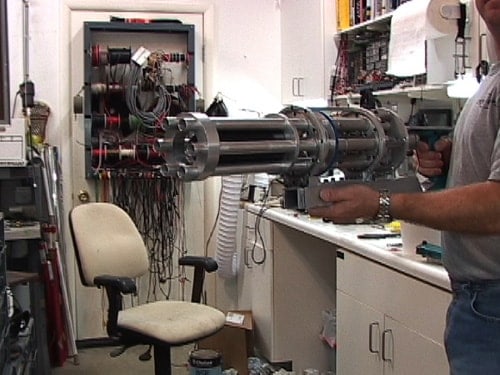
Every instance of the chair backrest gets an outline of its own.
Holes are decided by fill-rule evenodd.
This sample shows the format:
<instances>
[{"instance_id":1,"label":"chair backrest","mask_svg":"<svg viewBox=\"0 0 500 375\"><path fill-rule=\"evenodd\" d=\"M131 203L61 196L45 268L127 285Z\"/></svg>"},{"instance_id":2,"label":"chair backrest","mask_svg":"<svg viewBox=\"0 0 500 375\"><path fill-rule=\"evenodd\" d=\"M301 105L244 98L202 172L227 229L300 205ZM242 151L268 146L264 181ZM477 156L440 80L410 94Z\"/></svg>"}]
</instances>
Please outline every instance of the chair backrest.
<instances>
[{"instance_id":1,"label":"chair backrest","mask_svg":"<svg viewBox=\"0 0 500 375\"><path fill-rule=\"evenodd\" d=\"M133 278L142 275L148 271L149 264L147 250L143 240L136 226L128 214L115 204L94 202L80 205L72 209L69 215L69 221L82 283L87 286L94 286L94 277L105 275Z\"/></svg>"}]
</instances>

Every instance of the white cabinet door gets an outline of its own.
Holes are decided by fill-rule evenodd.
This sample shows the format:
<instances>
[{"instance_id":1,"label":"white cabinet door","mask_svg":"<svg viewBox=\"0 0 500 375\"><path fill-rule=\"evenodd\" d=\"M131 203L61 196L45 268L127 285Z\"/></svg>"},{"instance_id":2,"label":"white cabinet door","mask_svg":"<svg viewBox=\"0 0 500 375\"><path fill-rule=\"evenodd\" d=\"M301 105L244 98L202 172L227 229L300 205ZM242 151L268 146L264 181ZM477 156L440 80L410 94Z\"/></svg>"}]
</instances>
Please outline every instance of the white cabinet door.
<instances>
[{"instance_id":1,"label":"white cabinet door","mask_svg":"<svg viewBox=\"0 0 500 375\"><path fill-rule=\"evenodd\" d=\"M448 366L443 344L444 318L451 297L450 293L398 272L380 264L347 251L339 250L337 254L337 349L338 373L343 375L367 373L371 374L398 375L426 374L439 375L448 373ZM379 352L376 357L372 352ZM380 333L376 339L376 331Z\"/></svg>"},{"instance_id":2,"label":"white cabinet door","mask_svg":"<svg viewBox=\"0 0 500 375\"><path fill-rule=\"evenodd\" d=\"M441 375L447 375L449 370L445 352L443 346L406 327L406 326L387 316L386 315L384 330L382 334L383 345L381 346L386 350L382 354L382 358L384 366L384 375L420 375L424 374Z\"/></svg>"},{"instance_id":3,"label":"white cabinet door","mask_svg":"<svg viewBox=\"0 0 500 375\"><path fill-rule=\"evenodd\" d=\"M346 375L381 375L384 367L381 358L382 349L381 334L383 330L384 316L382 313L338 290L336 295L337 301L337 374Z\"/></svg>"},{"instance_id":4,"label":"white cabinet door","mask_svg":"<svg viewBox=\"0 0 500 375\"><path fill-rule=\"evenodd\" d=\"M325 0L283 0L281 4L282 63L282 99L283 105L302 100L322 98L326 98L325 87L325 54L324 42L325 38L324 27L324 20ZM333 48L333 37L332 39L332 50ZM333 14L331 18L333 24Z\"/></svg>"},{"instance_id":5,"label":"white cabinet door","mask_svg":"<svg viewBox=\"0 0 500 375\"><path fill-rule=\"evenodd\" d=\"M443 346L408 328L404 325L363 303L338 290L337 300L337 373L348 375L354 374L395 375L420 375L424 374L445 375L449 373L446 357Z\"/></svg>"}]
</instances>

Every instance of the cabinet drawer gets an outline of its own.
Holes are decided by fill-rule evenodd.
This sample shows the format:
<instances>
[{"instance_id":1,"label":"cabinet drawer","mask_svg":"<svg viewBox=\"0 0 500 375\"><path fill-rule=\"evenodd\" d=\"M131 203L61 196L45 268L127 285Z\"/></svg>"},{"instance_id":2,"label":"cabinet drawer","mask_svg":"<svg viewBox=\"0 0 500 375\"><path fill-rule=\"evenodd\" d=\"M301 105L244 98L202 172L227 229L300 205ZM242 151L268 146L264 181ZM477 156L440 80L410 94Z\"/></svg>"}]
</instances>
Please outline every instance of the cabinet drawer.
<instances>
[{"instance_id":1,"label":"cabinet drawer","mask_svg":"<svg viewBox=\"0 0 500 375\"><path fill-rule=\"evenodd\" d=\"M347 251L341 250L340 252L343 256L337 257L337 288L345 293L366 304L384 313L397 321L442 345L445 325L445 318L448 305L451 300L451 293L438 288L419 280Z\"/></svg>"}]
</instances>

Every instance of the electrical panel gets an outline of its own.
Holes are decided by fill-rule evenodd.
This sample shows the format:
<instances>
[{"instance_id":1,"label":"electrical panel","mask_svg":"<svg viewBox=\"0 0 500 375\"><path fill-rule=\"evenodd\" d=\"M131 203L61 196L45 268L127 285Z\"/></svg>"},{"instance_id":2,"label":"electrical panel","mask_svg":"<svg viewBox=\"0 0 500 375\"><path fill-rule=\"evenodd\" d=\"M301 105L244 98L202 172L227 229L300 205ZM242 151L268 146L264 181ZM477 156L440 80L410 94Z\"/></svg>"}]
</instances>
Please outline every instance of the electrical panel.
<instances>
[{"instance_id":1,"label":"electrical panel","mask_svg":"<svg viewBox=\"0 0 500 375\"><path fill-rule=\"evenodd\" d=\"M163 162L162 157L155 147L154 140L161 138L169 117L173 117L182 112L195 111L195 85L194 46L194 26L170 20L120 20L108 22L84 22L84 100L83 104L85 135L85 165L87 178L104 176L136 177L157 175Z\"/></svg>"}]
</instances>

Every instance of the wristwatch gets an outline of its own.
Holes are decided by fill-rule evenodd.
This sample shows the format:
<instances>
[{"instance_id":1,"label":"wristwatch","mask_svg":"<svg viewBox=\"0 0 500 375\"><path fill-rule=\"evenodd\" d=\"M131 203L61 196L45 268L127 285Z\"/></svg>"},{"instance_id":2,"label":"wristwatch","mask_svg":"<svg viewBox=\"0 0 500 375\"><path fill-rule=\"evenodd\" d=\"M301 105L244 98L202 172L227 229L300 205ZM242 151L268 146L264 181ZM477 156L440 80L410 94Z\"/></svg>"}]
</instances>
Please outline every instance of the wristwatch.
<instances>
[{"instance_id":1,"label":"wristwatch","mask_svg":"<svg viewBox=\"0 0 500 375\"><path fill-rule=\"evenodd\" d=\"M384 223L388 223L392 221L392 218L390 212L391 198L389 190L385 189L379 191L379 209L375 218L376 221L379 222Z\"/></svg>"}]
</instances>

